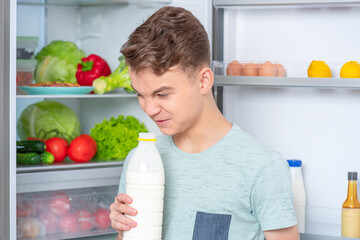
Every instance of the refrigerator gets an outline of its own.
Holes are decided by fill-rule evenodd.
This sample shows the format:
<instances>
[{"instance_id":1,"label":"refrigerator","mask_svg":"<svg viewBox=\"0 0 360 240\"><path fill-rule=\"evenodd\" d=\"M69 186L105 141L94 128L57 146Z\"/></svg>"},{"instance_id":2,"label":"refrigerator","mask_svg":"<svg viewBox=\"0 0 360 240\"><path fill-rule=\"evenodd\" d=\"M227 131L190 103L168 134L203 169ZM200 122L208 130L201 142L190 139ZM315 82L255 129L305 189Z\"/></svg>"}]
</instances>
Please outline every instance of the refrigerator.
<instances>
[{"instance_id":1,"label":"refrigerator","mask_svg":"<svg viewBox=\"0 0 360 240\"><path fill-rule=\"evenodd\" d=\"M22 111L31 104L44 100L53 100L66 105L75 111L80 120L82 132L88 134L91 128L105 118L121 115L133 115L146 125L150 131L161 134L154 123L140 109L135 95L129 95L120 89L101 95L88 94L80 95L24 95L17 93L16 80L19 64L17 57L17 37L37 37L36 53L53 40L72 41L88 55L94 53L106 59L113 71L118 65L119 50L130 34L137 26L160 7L168 5L183 7L193 12L207 30L212 50L212 65L215 75L214 96L219 108L230 122L234 122L251 135L280 153L287 159L301 159L306 195L306 232L301 234L301 239L341 239L341 207L346 198L347 190L347 171L360 171L358 139L360 132L360 80L355 78L340 78L341 67L348 61L359 61L360 51L360 1L318 0L141 0L0 0L1 19L0 24L1 33L0 44L1 101L0 108L0 180L0 239L27 239L19 226L25 221L19 213L27 202L42 207L44 203L54 199L53 194L67 194L74 206L82 206L84 198L92 213L109 206L116 194L122 167L122 161L94 163L23 167L16 167L16 142L19 138L16 123ZM286 70L286 76L230 76L227 72L228 64L234 60L244 63L262 64L267 61L282 65ZM115 233L111 228L95 228L64 233L49 234L40 226L38 239L114 239ZM332 75L327 78L309 78L306 71L313 60L324 60L330 67Z\"/></svg>"}]
</instances>

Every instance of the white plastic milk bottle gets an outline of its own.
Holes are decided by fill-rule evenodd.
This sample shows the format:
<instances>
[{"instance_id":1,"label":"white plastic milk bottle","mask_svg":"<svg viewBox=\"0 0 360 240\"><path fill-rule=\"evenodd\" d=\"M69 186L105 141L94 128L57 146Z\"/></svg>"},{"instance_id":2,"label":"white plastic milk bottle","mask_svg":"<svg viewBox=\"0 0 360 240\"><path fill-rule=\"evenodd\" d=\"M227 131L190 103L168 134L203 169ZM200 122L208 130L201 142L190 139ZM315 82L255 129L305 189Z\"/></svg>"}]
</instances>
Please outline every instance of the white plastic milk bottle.
<instances>
[{"instance_id":1,"label":"white plastic milk bottle","mask_svg":"<svg viewBox=\"0 0 360 240\"><path fill-rule=\"evenodd\" d=\"M305 217L306 201L306 197L304 184L302 174L301 167L302 169L302 162L301 160L291 159L292 160L287 160L289 164L292 183L293 195L293 202L296 213L297 221L298 225L297 225L300 233L305 233Z\"/></svg>"},{"instance_id":2,"label":"white plastic milk bottle","mask_svg":"<svg viewBox=\"0 0 360 240\"><path fill-rule=\"evenodd\" d=\"M164 169L161 157L155 145L156 139L154 133L139 133L139 143L130 160L126 174L126 194L132 197L134 201L129 205L138 211L137 216L128 216L137 222L137 226L128 231L124 231L124 240L161 240L163 213L163 203L165 178Z\"/></svg>"}]
</instances>

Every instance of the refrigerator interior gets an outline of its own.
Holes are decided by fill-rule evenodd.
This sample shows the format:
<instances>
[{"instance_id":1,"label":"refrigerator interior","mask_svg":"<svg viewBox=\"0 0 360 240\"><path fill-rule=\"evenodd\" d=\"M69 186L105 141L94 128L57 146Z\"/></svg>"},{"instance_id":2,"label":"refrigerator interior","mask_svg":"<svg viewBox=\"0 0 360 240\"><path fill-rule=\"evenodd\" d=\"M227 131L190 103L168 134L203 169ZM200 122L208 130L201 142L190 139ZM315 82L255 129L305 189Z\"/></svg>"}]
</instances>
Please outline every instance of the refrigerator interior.
<instances>
[{"instance_id":1,"label":"refrigerator interior","mask_svg":"<svg viewBox=\"0 0 360 240\"><path fill-rule=\"evenodd\" d=\"M358 146L358 137L360 133L360 91L355 89L280 88L264 87L233 87L224 87L224 114L230 121L238 123L243 129L280 153L287 159L301 159L303 163L303 173L307 199L306 216L306 233L339 236L341 231L341 207L347 196L347 171L360 171L360 150ZM357 29L360 24L360 5L342 7L338 5L320 7L265 7L227 8L224 12L224 59L225 67L232 59L241 62L262 62L266 61L279 62L286 68L288 77L307 77L307 69L312 60L324 60L332 69L332 77L338 78L341 66L348 61L360 61L360 33Z\"/></svg>"},{"instance_id":2,"label":"refrigerator interior","mask_svg":"<svg viewBox=\"0 0 360 240\"><path fill-rule=\"evenodd\" d=\"M120 48L126 41L130 33L160 7L170 5L186 8L199 18L211 36L212 5L210 1L202 0L174 0L114 1L98 0L86 5L90 1L55 1L19 0L17 6L16 15L16 35L28 37L34 36L39 38L35 54L53 40L72 41L88 55L94 53L106 59L112 71L116 69L119 64ZM24 169L17 170L17 179L11 183L16 185L18 202L24 202L23 195L27 196L26 201L33 205L38 203L32 197L51 192L62 191L69 192L76 196L79 188L90 191L96 187L96 189L117 187L121 170L121 165L117 163L111 164L104 163L104 167L92 167L86 164L80 168L63 167L59 168L51 166L42 169L38 167L35 171ZM16 96L16 107L11 107L18 119L22 111L29 105L46 99L61 102L75 111L80 121L82 133L89 134L90 129L94 127L95 123L99 123L106 119L120 115L134 115L140 122L144 122L149 131L153 132L157 135L161 134L157 127L147 115L140 109L136 95L124 97L122 89L118 89L103 96L75 97L70 95L58 97L54 96L43 97L39 96ZM88 232L83 232L82 236L92 236L96 239L100 239L96 235L102 232L93 230ZM63 239L65 235L53 235L54 239ZM16 124L12 124L12 131L16 132ZM80 236L76 234L66 236L73 238ZM11 207L15 213L16 204L12 204ZM18 232L17 238L22 238L21 232ZM36 228L37 221L31 221ZM29 217L37 217L36 212ZM41 228L41 237L45 234ZM112 236L101 236L105 239ZM108 207L108 203L102 207ZM105 229L104 234L109 233ZM15 232L10 233L14 236Z\"/></svg>"},{"instance_id":3,"label":"refrigerator interior","mask_svg":"<svg viewBox=\"0 0 360 240\"><path fill-rule=\"evenodd\" d=\"M53 40L57 40L72 41L87 54L97 54L105 58L109 64L111 70L115 70L119 64L120 48L126 41L130 33L148 17L159 8L166 5L171 5L183 7L193 12L207 29L209 36L211 36L211 3L204 0L191 1L187 0L177 0L175 1L130 1L130 3L108 4L90 6L68 5L48 5L47 7L28 4L18 4L17 11L17 36L38 36L39 40L36 52ZM154 132L158 135L161 133L151 119L150 120L138 105L136 97L128 98L104 98L100 99L96 98L76 99L52 99L68 105L76 112L80 120L83 133L88 133L95 123L99 123L105 118L115 117L119 115L132 115L136 117L145 124L150 131ZM30 99L18 99L16 111L18 118L24 108L29 104L43 100L40 98ZM121 90L115 90L115 93L125 93Z\"/></svg>"}]
</instances>

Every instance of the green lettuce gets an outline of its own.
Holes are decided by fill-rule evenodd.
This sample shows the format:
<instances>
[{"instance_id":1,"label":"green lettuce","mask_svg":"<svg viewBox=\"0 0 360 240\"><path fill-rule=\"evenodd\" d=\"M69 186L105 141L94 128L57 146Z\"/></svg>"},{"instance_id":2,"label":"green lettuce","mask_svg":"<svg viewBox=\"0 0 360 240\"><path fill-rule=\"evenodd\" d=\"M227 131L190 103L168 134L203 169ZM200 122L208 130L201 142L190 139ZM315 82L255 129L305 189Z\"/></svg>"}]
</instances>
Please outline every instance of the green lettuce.
<instances>
[{"instance_id":1,"label":"green lettuce","mask_svg":"<svg viewBox=\"0 0 360 240\"><path fill-rule=\"evenodd\" d=\"M39 53L36 54L35 59L37 60L37 64L35 69L34 76L36 82L64 82L77 83L76 77L77 65L81 59L87 55L72 42L57 40L58 41L53 41L42 49Z\"/></svg>"},{"instance_id":2,"label":"green lettuce","mask_svg":"<svg viewBox=\"0 0 360 240\"><path fill-rule=\"evenodd\" d=\"M98 161L109 161L114 160L123 161L131 150L136 147L138 143L137 139L140 132L149 132L144 124L139 122L136 118L130 115L126 117L120 114L117 118L113 117L108 120L105 118L102 123L97 123L90 131L90 136L96 141L97 145L97 152L94 158Z\"/></svg>"},{"instance_id":3,"label":"green lettuce","mask_svg":"<svg viewBox=\"0 0 360 240\"><path fill-rule=\"evenodd\" d=\"M35 103L28 106L23 110L18 120L17 125L17 129L19 137L23 140L29 137L34 137L46 140L52 137L61 137L66 139L69 143L76 137L80 135L81 131L80 123L78 118L76 114L72 109L61 103L54 101L45 100L40 102Z\"/></svg>"},{"instance_id":4,"label":"green lettuce","mask_svg":"<svg viewBox=\"0 0 360 240\"><path fill-rule=\"evenodd\" d=\"M92 85L94 88L94 93L99 94L103 94L107 92L111 91L117 88L124 88L125 91L129 93L135 93L131 86L131 81L129 73L128 66L125 61L125 57L124 56L120 56L118 60L120 61L120 64L116 70L108 76L104 77L105 76L102 76L94 80Z\"/></svg>"}]
</instances>

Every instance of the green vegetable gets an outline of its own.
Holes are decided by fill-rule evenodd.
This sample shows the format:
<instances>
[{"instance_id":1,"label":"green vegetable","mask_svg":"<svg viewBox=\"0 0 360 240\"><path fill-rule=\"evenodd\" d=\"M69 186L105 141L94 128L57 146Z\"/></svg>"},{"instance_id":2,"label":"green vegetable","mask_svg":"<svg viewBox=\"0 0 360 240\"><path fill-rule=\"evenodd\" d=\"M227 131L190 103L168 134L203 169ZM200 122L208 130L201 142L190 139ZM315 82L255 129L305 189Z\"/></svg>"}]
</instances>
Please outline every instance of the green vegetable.
<instances>
[{"instance_id":1,"label":"green vegetable","mask_svg":"<svg viewBox=\"0 0 360 240\"><path fill-rule=\"evenodd\" d=\"M16 142L17 150L18 153L27 153L29 152L42 153L45 151L46 147L45 143L41 141L35 140L25 140L23 141L18 141Z\"/></svg>"},{"instance_id":2,"label":"green vegetable","mask_svg":"<svg viewBox=\"0 0 360 240\"><path fill-rule=\"evenodd\" d=\"M77 65L81 58L86 56L85 52L78 48L74 43L66 41L56 40L58 41L53 41L42 49L35 57L37 63L35 71L34 76L36 82L66 82L77 83L75 75L77 70Z\"/></svg>"},{"instance_id":3,"label":"green vegetable","mask_svg":"<svg viewBox=\"0 0 360 240\"><path fill-rule=\"evenodd\" d=\"M132 149L136 147L138 142L137 140L139 132L148 132L148 131L144 124L139 122L136 118L130 115L126 117L121 115L116 118L114 117L110 118L110 120L104 119L102 123L97 123L90 131L90 136L96 141L97 145L97 152L94 158L100 161L105 161L116 160L120 161L124 160L127 155Z\"/></svg>"},{"instance_id":4,"label":"green vegetable","mask_svg":"<svg viewBox=\"0 0 360 240\"><path fill-rule=\"evenodd\" d=\"M94 88L94 93L99 94L103 94L107 92L111 91L117 88L123 87L127 92L131 93L135 93L131 86L131 80L129 75L128 66L126 65L124 56L120 56L119 58L120 64L118 68L112 73L108 76L104 77L104 76L98 78L93 81L92 85L95 89Z\"/></svg>"},{"instance_id":5,"label":"green vegetable","mask_svg":"<svg viewBox=\"0 0 360 240\"><path fill-rule=\"evenodd\" d=\"M54 162L54 156L49 152L46 151L42 153L41 156L41 162L45 164L50 164Z\"/></svg>"},{"instance_id":6,"label":"green vegetable","mask_svg":"<svg viewBox=\"0 0 360 240\"><path fill-rule=\"evenodd\" d=\"M29 137L34 137L46 140L53 137L59 137L64 138L70 143L75 137L79 136L81 131L80 124L79 120L75 112L70 108L61 103L54 101L45 100L30 105L26 108L22 112L17 123L17 128L19 136L22 140L24 140Z\"/></svg>"},{"instance_id":7,"label":"green vegetable","mask_svg":"<svg viewBox=\"0 0 360 240\"><path fill-rule=\"evenodd\" d=\"M17 153L17 164L24 165L31 165L40 164L41 162L41 158L40 154L36 153Z\"/></svg>"}]
</instances>

